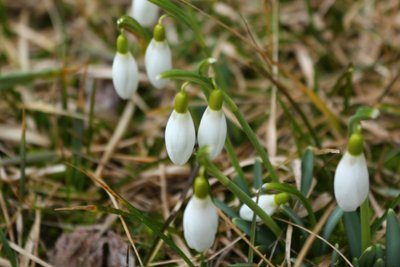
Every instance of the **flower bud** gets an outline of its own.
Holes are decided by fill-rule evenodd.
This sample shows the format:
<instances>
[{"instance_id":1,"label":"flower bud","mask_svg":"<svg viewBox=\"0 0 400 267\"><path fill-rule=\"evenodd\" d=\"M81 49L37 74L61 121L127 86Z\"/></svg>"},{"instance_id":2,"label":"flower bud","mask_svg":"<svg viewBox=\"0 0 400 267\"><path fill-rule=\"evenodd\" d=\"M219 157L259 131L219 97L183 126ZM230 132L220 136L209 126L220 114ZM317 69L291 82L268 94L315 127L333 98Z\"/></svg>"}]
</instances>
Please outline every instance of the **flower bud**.
<instances>
[{"instance_id":1,"label":"flower bud","mask_svg":"<svg viewBox=\"0 0 400 267\"><path fill-rule=\"evenodd\" d=\"M172 69L172 57L170 49L168 44L165 38L165 30L163 24L157 24L154 29L154 36L147 48L145 55L145 64L146 70L149 80L152 85L158 89L163 88L166 84L168 80L166 79L161 79L158 77L161 73Z\"/></svg>"},{"instance_id":2,"label":"flower bud","mask_svg":"<svg viewBox=\"0 0 400 267\"><path fill-rule=\"evenodd\" d=\"M216 158L220 153L224 146L227 133L227 128L226 119L224 114L222 110L222 92L217 89L211 93L209 101L209 105L203 115L199 126L198 135L198 143L200 147L207 146L208 148L209 158L212 160Z\"/></svg>"},{"instance_id":3,"label":"flower bud","mask_svg":"<svg viewBox=\"0 0 400 267\"><path fill-rule=\"evenodd\" d=\"M126 37L122 34L120 34L117 40L117 51L113 61L112 69L112 73L113 83L117 93L121 98L126 99L131 98L136 91L138 87L139 81L139 77L138 68L135 60L132 55L128 49L128 43Z\"/></svg>"},{"instance_id":4,"label":"flower bud","mask_svg":"<svg viewBox=\"0 0 400 267\"><path fill-rule=\"evenodd\" d=\"M145 27L149 27L153 26L156 22L158 18L159 8L155 5L147 0L133 0L131 13L133 18L138 21L141 25Z\"/></svg>"},{"instance_id":5,"label":"flower bud","mask_svg":"<svg viewBox=\"0 0 400 267\"><path fill-rule=\"evenodd\" d=\"M218 226L218 216L217 211L208 194L205 198L199 198L195 195L193 195L185 209L183 217L183 224L184 236L187 243L190 248L194 249L199 252L203 252L207 250L211 247L215 240L215 236L217 232Z\"/></svg>"}]
</instances>

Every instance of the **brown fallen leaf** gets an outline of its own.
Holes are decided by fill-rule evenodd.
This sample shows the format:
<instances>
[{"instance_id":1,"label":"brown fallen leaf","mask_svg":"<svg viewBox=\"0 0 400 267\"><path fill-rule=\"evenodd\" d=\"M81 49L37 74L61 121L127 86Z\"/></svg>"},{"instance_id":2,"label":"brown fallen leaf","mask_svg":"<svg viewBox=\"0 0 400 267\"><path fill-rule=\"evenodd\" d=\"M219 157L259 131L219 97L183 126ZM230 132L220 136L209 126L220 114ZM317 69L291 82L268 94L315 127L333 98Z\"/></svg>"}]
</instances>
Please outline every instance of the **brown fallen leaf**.
<instances>
[{"instance_id":1,"label":"brown fallen leaf","mask_svg":"<svg viewBox=\"0 0 400 267\"><path fill-rule=\"evenodd\" d=\"M102 235L95 231L81 230L77 230L71 233L66 233L61 235L56 242L55 246L49 254L49 260L52 265L60 267L80 266L81 267L119 267L124 266L131 267L135 266L135 261L132 253L129 250L129 255L127 258L128 244L120 236L112 231L108 231Z\"/></svg>"}]
</instances>

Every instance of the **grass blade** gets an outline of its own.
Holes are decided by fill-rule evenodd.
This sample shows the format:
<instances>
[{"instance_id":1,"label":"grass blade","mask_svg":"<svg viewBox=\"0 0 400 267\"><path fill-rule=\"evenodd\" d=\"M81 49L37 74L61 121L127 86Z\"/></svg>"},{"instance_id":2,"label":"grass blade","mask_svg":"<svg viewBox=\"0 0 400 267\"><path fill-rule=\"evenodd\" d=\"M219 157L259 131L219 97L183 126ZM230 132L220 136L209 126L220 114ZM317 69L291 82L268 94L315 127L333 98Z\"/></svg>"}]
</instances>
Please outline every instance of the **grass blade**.
<instances>
[{"instance_id":1,"label":"grass blade","mask_svg":"<svg viewBox=\"0 0 400 267\"><path fill-rule=\"evenodd\" d=\"M51 79L64 75L64 73L69 71L70 70L62 69L49 69L51 70L47 70L28 72L19 72L11 73L0 75L0 92L4 90L9 89L17 85L28 84L34 82L35 80L42 79Z\"/></svg>"},{"instance_id":2,"label":"grass blade","mask_svg":"<svg viewBox=\"0 0 400 267\"><path fill-rule=\"evenodd\" d=\"M358 214L355 212L344 212L343 218L344 220L345 230L348 240L349 247L350 249L350 253L353 258L358 258L361 254L361 231L360 220Z\"/></svg>"},{"instance_id":3,"label":"grass blade","mask_svg":"<svg viewBox=\"0 0 400 267\"><path fill-rule=\"evenodd\" d=\"M344 212L343 211L340 207L336 207L328 219L325 226L323 230L322 236L325 240L329 240L330 237L336 226L339 222L342 217ZM327 246L325 242L323 242L322 245L322 251L326 251L325 250Z\"/></svg>"},{"instance_id":4,"label":"grass blade","mask_svg":"<svg viewBox=\"0 0 400 267\"><path fill-rule=\"evenodd\" d=\"M1 228L0 229L0 240L3 245L4 251L4 252L6 256L9 260L10 262L12 267L17 267L17 260L16 256L10 246L7 239L6 238Z\"/></svg>"},{"instance_id":5,"label":"grass blade","mask_svg":"<svg viewBox=\"0 0 400 267\"><path fill-rule=\"evenodd\" d=\"M302 157L301 164L301 192L304 196L308 196L307 195L311 186L313 175L314 161L313 152L311 148L307 148L304 153Z\"/></svg>"},{"instance_id":6,"label":"grass blade","mask_svg":"<svg viewBox=\"0 0 400 267\"><path fill-rule=\"evenodd\" d=\"M256 160L254 164L253 171L253 176L254 178L253 183L253 187L256 189L260 189L262 186L263 181L262 180L262 168L261 164L259 160Z\"/></svg>"},{"instance_id":7,"label":"grass blade","mask_svg":"<svg viewBox=\"0 0 400 267\"><path fill-rule=\"evenodd\" d=\"M394 209L389 209L387 216L386 240L386 267L393 267L397 266L400 262L400 227L399 222L393 210Z\"/></svg>"}]
</instances>

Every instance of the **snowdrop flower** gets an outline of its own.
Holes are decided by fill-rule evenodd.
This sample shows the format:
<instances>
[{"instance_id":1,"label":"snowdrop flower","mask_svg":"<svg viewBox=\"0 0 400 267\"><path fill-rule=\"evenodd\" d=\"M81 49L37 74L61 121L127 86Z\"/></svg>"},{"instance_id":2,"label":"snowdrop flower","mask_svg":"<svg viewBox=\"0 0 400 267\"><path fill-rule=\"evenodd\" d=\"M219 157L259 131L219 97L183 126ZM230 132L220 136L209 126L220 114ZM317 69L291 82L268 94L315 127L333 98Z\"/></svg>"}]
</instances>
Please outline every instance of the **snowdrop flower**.
<instances>
[{"instance_id":1,"label":"snowdrop flower","mask_svg":"<svg viewBox=\"0 0 400 267\"><path fill-rule=\"evenodd\" d=\"M288 194L284 193L279 193L281 194L272 195L274 194L268 194L260 195L258 199L258 206L260 206L268 215L272 216L276 210L280 205L285 203L289 201L290 197ZM242 219L248 221L252 221L253 219L254 212L248 206L244 204L240 209L239 214ZM256 221L258 222L262 221L260 217L256 216ZM257 202L257 196L252 198L253 202Z\"/></svg>"},{"instance_id":2,"label":"snowdrop flower","mask_svg":"<svg viewBox=\"0 0 400 267\"><path fill-rule=\"evenodd\" d=\"M159 23L155 26L153 34L153 38L148 46L146 50L145 57L145 64L146 70L149 80L152 85L158 89L163 88L166 84L168 80L166 79L159 79L159 74L172 69L172 58L170 49L165 37L165 30L162 24Z\"/></svg>"},{"instance_id":3,"label":"snowdrop flower","mask_svg":"<svg viewBox=\"0 0 400 267\"><path fill-rule=\"evenodd\" d=\"M124 34L122 32L117 39L117 51L113 61L112 69L112 73L113 83L117 93L122 99L127 99L131 98L136 91L138 87L139 79L138 72L138 68L135 60L131 54L128 49L128 42Z\"/></svg>"},{"instance_id":4,"label":"snowdrop flower","mask_svg":"<svg viewBox=\"0 0 400 267\"><path fill-rule=\"evenodd\" d=\"M198 132L198 143L200 147L207 146L210 160L215 159L220 153L224 145L227 133L227 126L225 116L222 110L223 96L221 90L215 88L210 95L209 102L208 106L201 119Z\"/></svg>"},{"instance_id":5,"label":"snowdrop flower","mask_svg":"<svg viewBox=\"0 0 400 267\"><path fill-rule=\"evenodd\" d=\"M334 178L334 191L336 200L339 206L346 212L355 211L364 201L367 198L369 190L369 176L366 161L363 152L363 138L360 132L356 132L351 135L348 145L347 150L340 161L337 167Z\"/></svg>"},{"instance_id":6,"label":"snowdrop flower","mask_svg":"<svg viewBox=\"0 0 400 267\"><path fill-rule=\"evenodd\" d=\"M209 249L214 243L218 227L218 218L217 211L209 195L209 186L207 180L202 176L200 176L195 179L194 188L194 194L185 209L183 219L183 223L184 237L190 248L194 249L199 252L203 252Z\"/></svg>"},{"instance_id":7,"label":"snowdrop flower","mask_svg":"<svg viewBox=\"0 0 400 267\"><path fill-rule=\"evenodd\" d=\"M147 0L133 0L131 13L133 18L138 21L141 25L145 27L149 27L153 26L156 22L158 17L159 10L158 6L155 5Z\"/></svg>"},{"instance_id":8,"label":"snowdrop flower","mask_svg":"<svg viewBox=\"0 0 400 267\"><path fill-rule=\"evenodd\" d=\"M175 100L174 109L167 123L165 133L165 139L166 147L168 155L172 162L178 165L182 165L186 163L192 154L195 142L195 130L193 121L191 116L188 110L188 98L187 94L183 89L176 95Z\"/></svg>"}]
</instances>

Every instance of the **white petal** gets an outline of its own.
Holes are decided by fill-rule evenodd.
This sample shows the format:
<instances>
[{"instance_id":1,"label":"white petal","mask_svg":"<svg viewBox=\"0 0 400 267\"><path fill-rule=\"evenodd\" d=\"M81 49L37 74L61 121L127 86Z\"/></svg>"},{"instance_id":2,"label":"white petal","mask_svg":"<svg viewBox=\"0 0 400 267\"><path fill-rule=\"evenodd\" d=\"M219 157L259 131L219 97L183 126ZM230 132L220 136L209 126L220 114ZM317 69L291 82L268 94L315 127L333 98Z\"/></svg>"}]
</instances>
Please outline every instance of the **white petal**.
<instances>
[{"instance_id":1,"label":"white petal","mask_svg":"<svg viewBox=\"0 0 400 267\"><path fill-rule=\"evenodd\" d=\"M222 110L215 111L207 107L201 119L198 132L198 142L200 147L204 146L208 146L209 152L209 158L212 160L216 158L219 154L224 146L225 141L227 132L227 128L225 116Z\"/></svg>"},{"instance_id":2,"label":"white petal","mask_svg":"<svg viewBox=\"0 0 400 267\"><path fill-rule=\"evenodd\" d=\"M136 62L131 53L123 54L117 52L114 58L112 67L112 71L113 83L117 93L120 97L124 99L128 99L132 97L132 96L136 91L138 87L138 81L139 83L138 74L138 68Z\"/></svg>"},{"instance_id":3,"label":"white petal","mask_svg":"<svg viewBox=\"0 0 400 267\"><path fill-rule=\"evenodd\" d=\"M193 121L191 116L188 110L185 114L178 113L174 110L171 115L168 121L166 126L165 137L165 141L168 155L172 162L178 165L182 165L186 163L192 154L195 142L195 130Z\"/></svg>"},{"instance_id":4,"label":"white petal","mask_svg":"<svg viewBox=\"0 0 400 267\"><path fill-rule=\"evenodd\" d=\"M172 69L172 58L170 49L166 41L159 42L152 39L146 50L145 57L145 65L147 74L151 84L158 89L160 89L165 86L168 80L166 79L158 79L158 75L165 71Z\"/></svg>"},{"instance_id":5,"label":"white petal","mask_svg":"<svg viewBox=\"0 0 400 267\"><path fill-rule=\"evenodd\" d=\"M274 200L275 195L260 195L258 201L258 206L260 206L267 214L271 216L275 211L277 207L277 206ZM246 205L244 204L240 209L239 214L241 218L248 221L252 221L254 212ZM258 222L262 221L260 217L256 216L256 221ZM257 201L257 197L253 197L252 199L255 203Z\"/></svg>"},{"instance_id":6,"label":"white petal","mask_svg":"<svg viewBox=\"0 0 400 267\"><path fill-rule=\"evenodd\" d=\"M133 1L132 10L132 17L138 21L141 25L145 27L149 27L153 26L157 22L159 10L158 6L155 5L147 0L135 0Z\"/></svg>"},{"instance_id":7,"label":"white petal","mask_svg":"<svg viewBox=\"0 0 400 267\"><path fill-rule=\"evenodd\" d=\"M367 198L369 190L369 178L367 166L364 154L357 156L352 156L350 153L346 152L340 161L338 165L335 173L334 182L334 191L337 203L345 211L355 211L363 202Z\"/></svg>"},{"instance_id":8,"label":"white petal","mask_svg":"<svg viewBox=\"0 0 400 267\"><path fill-rule=\"evenodd\" d=\"M195 196L193 196L189 202L184 212L183 221L183 225L184 235L185 239L189 246L199 252L202 252L210 248L214 242L218 227L218 218L217 211L209 196L204 199L200 199Z\"/></svg>"}]
</instances>

